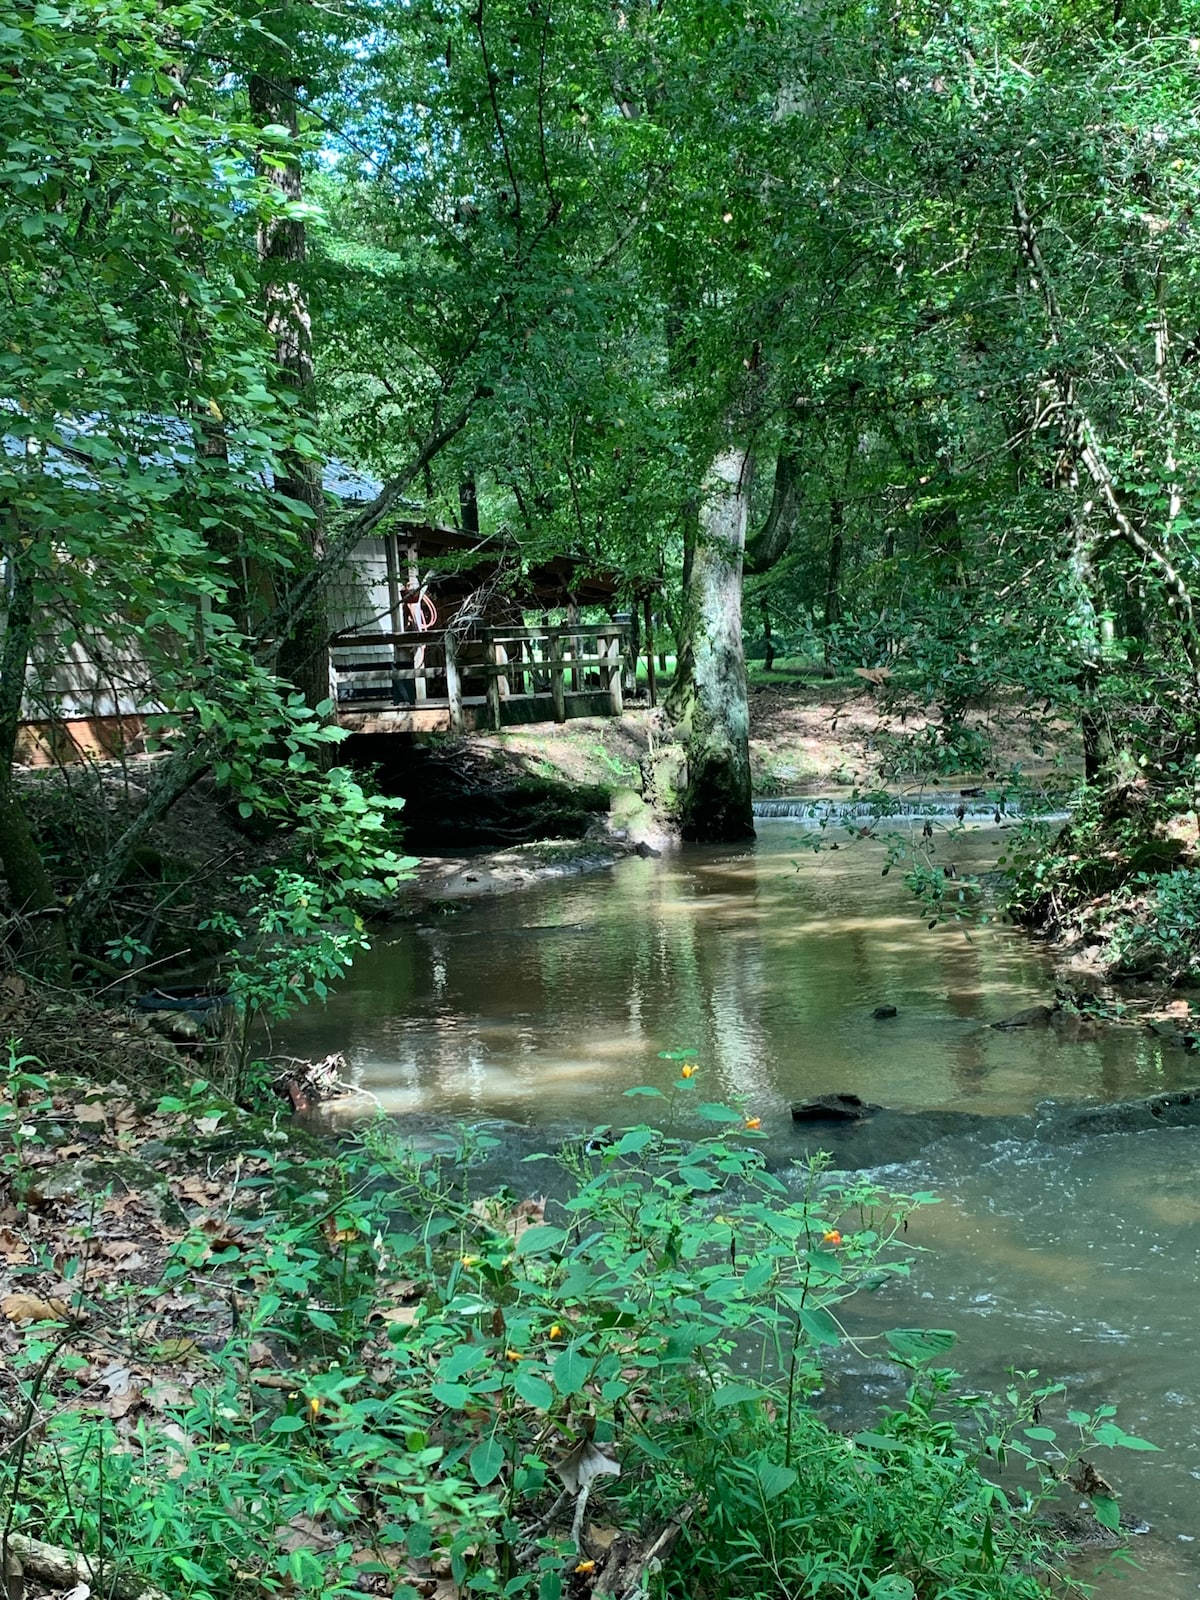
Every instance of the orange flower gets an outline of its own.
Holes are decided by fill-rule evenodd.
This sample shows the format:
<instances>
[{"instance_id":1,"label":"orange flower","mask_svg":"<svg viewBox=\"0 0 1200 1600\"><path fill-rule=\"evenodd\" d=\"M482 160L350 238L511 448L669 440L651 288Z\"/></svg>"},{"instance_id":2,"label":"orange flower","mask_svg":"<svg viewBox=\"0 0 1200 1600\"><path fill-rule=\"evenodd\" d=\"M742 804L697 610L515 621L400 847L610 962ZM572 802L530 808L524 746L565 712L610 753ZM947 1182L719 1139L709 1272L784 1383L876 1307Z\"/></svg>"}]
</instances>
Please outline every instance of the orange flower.
<instances>
[{"instance_id":1,"label":"orange flower","mask_svg":"<svg viewBox=\"0 0 1200 1600\"><path fill-rule=\"evenodd\" d=\"M587 1574L593 1572L596 1566L595 1560L588 1559L580 1562L574 1568L575 1573L580 1574Z\"/></svg>"},{"instance_id":2,"label":"orange flower","mask_svg":"<svg viewBox=\"0 0 1200 1600\"><path fill-rule=\"evenodd\" d=\"M510 1348L505 1350L505 1357L511 1361L518 1362L524 1358L522 1353Z\"/></svg>"},{"instance_id":3,"label":"orange flower","mask_svg":"<svg viewBox=\"0 0 1200 1600\"><path fill-rule=\"evenodd\" d=\"M560 1338L563 1330L560 1324L556 1323L551 1326L549 1333L549 1338L555 1340Z\"/></svg>"},{"instance_id":4,"label":"orange flower","mask_svg":"<svg viewBox=\"0 0 1200 1600\"><path fill-rule=\"evenodd\" d=\"M835 1246L839 1246L844 1242L840 1231L835 1229L827 1231L823 1234L823 1242L828 1245Z\"/></svg>"},{"instance_id":5,"label":"orange flower","mask_svg":"<svg viewBox=\"0 0 1200 1600\"><path fill-rule=\"evenodd\" d=\"M745 1119L745 1127L747 1130L754 1131L761 1128L761 1118L757 1117L749 1117Z\"/></svg>"},{"instance_id":6,"label":"orange flower","mask_svg":"<svg viewBox=\"0 0 1200 1600\"><path fill-rule=\"evenodd\" d=\"M680 1077L686 1080L693 1077L698 1069L694 1064L686 1063L680 1069Z\"/></svg>"}]
</instances>

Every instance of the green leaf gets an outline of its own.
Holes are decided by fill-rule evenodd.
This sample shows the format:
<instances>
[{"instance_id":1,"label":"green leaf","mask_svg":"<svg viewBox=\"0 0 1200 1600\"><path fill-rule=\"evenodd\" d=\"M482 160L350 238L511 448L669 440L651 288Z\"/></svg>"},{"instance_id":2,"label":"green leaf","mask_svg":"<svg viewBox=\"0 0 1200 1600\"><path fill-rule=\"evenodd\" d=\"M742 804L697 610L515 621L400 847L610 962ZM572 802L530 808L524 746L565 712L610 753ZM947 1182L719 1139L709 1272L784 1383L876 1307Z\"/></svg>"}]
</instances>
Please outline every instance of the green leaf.
<instances>
[{"instance_id":1,"label":"green leaf","mask_svg":"<svg viewBox=\"0 0 1200 1600\"><path fill-rule=\"evenodd\" d=\"M591 1361L582 1355L575 1344L571 1344L557 1355L553 1364L552 1373L554 1387L564 1396L580 1392L591 1371Z\"/></svg>"},{"instance_id":2,"label":"green leaf","mask_svg":"<svg viewBox=\"0 0 1200 1600\"><path fill-rule=\"evenodd\" d=\"M655 1130L643 1127L629 1130L621 1137L613 1148L616 1155L637 1154L656 1139L657 1135Z\"/></svg>"},{"instance_id":3,"label":"green leaf","mask_svg":"<svg viewBox=\"0 0 1200 1600\"><path fill-rule=\"evenodd\" d=\"M716 1123L739 1123L743 1120L741 1114L724 1105L713 1102L704 1102L696 1108L696 1113L701 1119Z\"/></svg>"},{"instance_id":4,"label":"green leaf","mask_svg":"<svg viewBox=\"0 0 1200 1600\"><path fill-rule=\"evenodd\" d=\"M555 1250L565 1243L568 1237L567 1231L558 1227L546 1225L528 1227L521 1233L517 1241L516 1252L517 1256L526 1256Z\"/></svg>"},{"instance_id":5,"label":"green leaf","mask_svg":"<svg viewBox=\"0 0 1200 1600\"><path fill-rule=\"evenodd\" d=\"M468 1386L457 1383L439 1383L432 1385L430 1392L439 1403L451 1409L463 1409L470 1403L473 1397L472 1391Z\"/></svg>"},{"instance_id":6,"label":"green leaf","mask_svg":"<svg viewBox=\"0 0 1200 1600\"><path fill-rule=\"evenodd\" d=\"M885 1336L894 1358L905 1365L920 1365L948 1352L956 1344L956 1334L949 1330L895 1329L887 1332Z\"/></svg>"},{"instance_id":7,"label":"green leaf","mask_svg":"<svg viewBox=\"0 0 1200 1600\"><path fill-rule=\"evenodd\" d=\"M554 1392L549 1382L535 1372L519 1364L513 1376L512 1385L516 1393L529 1404L540 1410L548 1410L553 1403Z\"/></svg>"},{"instance_id":8,"label":"green leaf","mask_svg":"<svg viewBox=\"0 0 1200 1600\"><path fill-rule=\"evenodd\" d=\"M712 1405L717 1409L763 1399L767 1392L756 1386L740 1384L725 1384L712 1394Z\"/></svg>"},{"instance_id":9,"label":"green leaf","mask_svg":"<svg viewBox=\"0 0 1200 1600\"><path fill-rule=\"evenodd\" d=\"M1120 1512L1118 1502L1112 1497L1101 1495L1092 1496L1092 1509L1097 1521L1104 1527L1114 1532L1119 1531L1120 1521Z\"/></svg>"},{"instance_id":10,"label":"green leaf","mask_svg":"<svg viewBox=\"0 0 1200 1600\"><path fill-rule=\"evenodd\" d=\"M695 1191L708 1192L716 1189L719 1185L717 1179L705 1169L693 1166L680 1168L678 1177Z\"/></svg>"},{"instance_id":11,"label":"green leaf","mask_svg":"<svg viewBox=\"0 0 1200 1600\"><path fill-rule=\"evenodd\" d=\"M303 1416L291 1415L285 1415L277 1418L271 1423L270 1432L274 1434L287 1434L299 1432L306 1426L306 1420Z\"/></svg>"},{"instance_id":12,"label":"green leaf","mask_svg":"<svg viewBox=\"0 0 1200 1600\"><path fill-rule=\"evenodd\" d=\"M505 1463L505 1453L502 1443L494 1437L480 1441L472 1451L469 1458L470 1469L475 1481L484 1488L497 1478Z\"/></svg>"},{"instance_id":13,"label":"green leaf","mask_svg":"<svg viewBox=\"0 0 1200 1600\"><path fill-rule=\"evenodd\" d=\"M761 1460L755 1466L756 1476L764 1499L768 1501L774 1500L794 1485L799 1477L796 1469Z\"/></svg>"},{"instance_id":14,"label":"green leaf","mask_svg":"<svg viewBox=\"0 0 1200 1600\"><path fill-rule=\"evenodd\" d=\"M798 1314L800 1325L816 1344L835 1345L840 1342L842 1336L841 1329L828 1311L822 1307L804 1307Z\"/></svg>"},{"instance_id":15,"label":"green leaf","mask_svg":"<svg viewBox=\"0 0 1200 1600\"><path fill-rule=\"evenodd\" d=\"M624 1097L646 1096L650 1097L665 1098L661 1090L650 1086L637 1086L624 1091Z\"/></svg>"},{"instance_id":16,"label":"green leaf","mask_svg":"<svg viewBox=\"0 0 1200 1600\"><path fill-rule=\"evenodd\" d=\"M885 1575L874 1581L866 1592L867 1600L914 1600L916 1591L911 1581L905 1576L893 1573Z\"/></svg>"}]
</instances>

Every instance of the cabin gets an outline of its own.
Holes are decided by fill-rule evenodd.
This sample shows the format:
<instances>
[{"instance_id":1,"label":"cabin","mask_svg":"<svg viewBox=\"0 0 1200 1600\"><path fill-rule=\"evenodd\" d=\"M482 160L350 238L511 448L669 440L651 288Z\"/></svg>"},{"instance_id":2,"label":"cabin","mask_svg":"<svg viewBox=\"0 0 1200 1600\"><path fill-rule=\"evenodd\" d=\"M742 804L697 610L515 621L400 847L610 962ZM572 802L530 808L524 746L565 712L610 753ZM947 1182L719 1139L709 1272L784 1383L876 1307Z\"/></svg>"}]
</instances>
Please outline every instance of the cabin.
<instances>
[{"instance_id":1,"label":"cabin","mask_svg":"<svg viewBox=\"0 0 1200 1600\"><path fill-rule=\"evenodd\" d=\"M330 687L339 723L351 733L465 732L582 716L620 716L624 705L630 625L616 614L617 579L593 573L565 554L522 573L516 551L502 540L402 517L356 547L327 592L330 623ZM135 754L143 747L146 719L160 711L148 666L127 646L99 640L76 643L64 658L53 634L34 640L17 757L32 765ZM381 486L365 475L334 461L325 470L324 489L349 510L374 498ZM584 621L599 610L608 620Z\"/></svg>"}]
</instances>

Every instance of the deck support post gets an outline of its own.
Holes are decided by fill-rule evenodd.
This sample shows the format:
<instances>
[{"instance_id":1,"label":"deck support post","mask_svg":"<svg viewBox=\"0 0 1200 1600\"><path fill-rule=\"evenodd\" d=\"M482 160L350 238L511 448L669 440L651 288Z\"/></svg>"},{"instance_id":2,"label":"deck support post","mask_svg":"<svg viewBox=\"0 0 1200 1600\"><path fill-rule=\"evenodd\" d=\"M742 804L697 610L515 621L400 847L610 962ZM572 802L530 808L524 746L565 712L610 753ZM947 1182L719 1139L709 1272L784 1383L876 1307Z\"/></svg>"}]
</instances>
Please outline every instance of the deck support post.
<instances>
[{"instance_id":1,"label":"deck support post","mask_svg":"<svg viewBox=\"0 0 1200 1600\"><path fill-rule=\"evenodd\" d=\"M564 723L567 719L565 682L564 675L564 643L562 634L555 629L550 638L550 685L553 708L553 718L556 723Z\"/></svg>"},{"instance_id":2,"label":"deck support post","mask_svg":"<svg viewBox=\"0 0 1200 1600\"><path fill-rule=\"evenodd\" d=\"M612 715L620 717L623 712L622 657L622 637L619 631L603 642L602 648L607 660L608 690Z\"/></svg>"},{"instance_id":3,"label":"deck support post","mask_svg":"<svg viewBox=\"0 0 1200 1600\"><path fill-rule=\"evenodd\" d=\"M501 718L502 680L500 670L501 660L506 654L503 649L493 638L489 637L486 642L485 655L487 670L486 692L490 726L495 731L499 731L502 725ZM504 681L505 694L508 686Z\"/></svg>"}]
</instances>

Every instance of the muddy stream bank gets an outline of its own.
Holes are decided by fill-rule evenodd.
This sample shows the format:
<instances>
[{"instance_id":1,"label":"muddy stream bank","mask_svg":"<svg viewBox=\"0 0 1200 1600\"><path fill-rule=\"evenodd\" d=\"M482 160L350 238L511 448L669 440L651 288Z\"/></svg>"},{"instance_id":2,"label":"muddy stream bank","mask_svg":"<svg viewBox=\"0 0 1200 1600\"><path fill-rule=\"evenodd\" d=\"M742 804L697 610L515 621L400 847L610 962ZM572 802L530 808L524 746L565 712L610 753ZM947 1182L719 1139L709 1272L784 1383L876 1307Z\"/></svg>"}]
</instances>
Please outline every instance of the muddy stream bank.
<instances>
[{"instance_id":1,"label":"muddy stream bank","mask_svg":"<svg viewBox=\"0 0 1200 1600\"><path fill-rule=\"evenodd\" d=\"M1200 1427L1196 1316L1200 1303L1200 1131L1189 1107L1112 1132L1078 1110L1167 1093L1200 1083L1197 1060L1142 1029L1108 1029L1084 1022L1007 1030L989 1025L1052 996L1055 980L1047 954L1012 928L926 928L874 840L814 854L803 819L764 820L754 846L620 861L613 869L389 926L327 1008L293 1020L274 1047L314 1058L338 1049L350 1057L358 1083L420 1138L465 1119L502 1133L501 1176L528 1189L527 1152L595 1124L633 1122L661 1103L624 1097L636 1085L669 1086L678 1069L659 1052L695 1049L704 1099L732 1100L760 1119L773 1165L820 1146L898 1190L934 1189L943 1199L913 1221L913 1276L854 1306L854 1326L864 1337L889 1326L954 1327L960 1339L954 1362L976 1386L1002 1389L1008 1367L1066 1381L1081 1407L1112 1400L1126 1429L1158 1442L1163 1452L1097 1462L1121 1488L1126 1509L1154 1526L1132 1549L1144 1570L1102 1577L1103 1593L1176 1600L1200 1589ZM859 1426L868 1407L895 1396L896 1374L865 1342L835 1359L827 1403ZM847 1090L890 1111L857 1128L812 1130L792 1124L792 1103ZM987 826L954 846L959 867L988 864L1000 850L1003 833ZM896 1016L875 1020L878 1006L896 1006Z\"/></svg>"}]
</instances>

